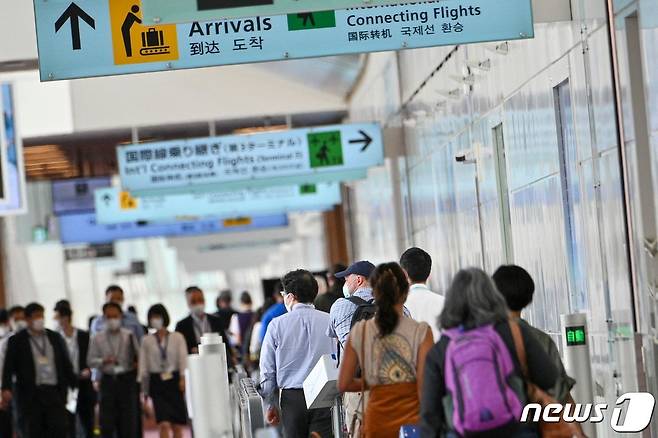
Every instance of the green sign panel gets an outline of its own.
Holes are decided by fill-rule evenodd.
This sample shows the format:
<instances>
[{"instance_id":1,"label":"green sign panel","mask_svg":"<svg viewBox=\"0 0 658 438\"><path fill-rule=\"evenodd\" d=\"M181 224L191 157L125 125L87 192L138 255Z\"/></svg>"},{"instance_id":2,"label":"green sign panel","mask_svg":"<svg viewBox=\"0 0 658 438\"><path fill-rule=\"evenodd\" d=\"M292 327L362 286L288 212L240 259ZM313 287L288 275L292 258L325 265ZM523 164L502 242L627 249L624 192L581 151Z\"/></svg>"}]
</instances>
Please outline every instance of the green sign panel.
<instances>
[{"instance_id":1,"label":"green sign panel","mask_svg":"<svg viewBox=\"0 0 658 438\"><path fill-rule=\"evenodd\" d=\"M309 148L310 168L316 168L334 166L339 166L344 164L341 137L341 131L329 131L325 132L311 133L307 135Z\"/></svg>"},{"instance_id":2,"label":"green sign panel","mask_svg":"<svg viewBox=\"0 0 658 438\"><path fill-rule=\"evenodd\" d=\"M143 12L143 21L145 25L151 25L167 23L182 23L246 17L293 14L340 9L346 9L356 7L398 4L397 0L141 0ZM325 25L314 27L315 28L334 26Z\"/></svg>"},{"instance_id":3,"label":"green sign panel","mask_svg":"<svg viewBox=\"0 0 658 438\"><path fill-rule=\"evenodd\" d=\"M331 28L336 27L335 11L320 11L322 12L307 13L289 14L287 17L289 31L305 30L310 29Z\"/></svg>"},{"instance_id":4,"label":"green sign panel","mask_svg":"<svg viewBox=\"0 0 658 438\"><path fill-rule=\"evenodd\" d=\"M586 345L586 335L584 326L572 326L570 327L566 327L566 334L567 346L575 346Z\"/></svg>"}]
</instances>

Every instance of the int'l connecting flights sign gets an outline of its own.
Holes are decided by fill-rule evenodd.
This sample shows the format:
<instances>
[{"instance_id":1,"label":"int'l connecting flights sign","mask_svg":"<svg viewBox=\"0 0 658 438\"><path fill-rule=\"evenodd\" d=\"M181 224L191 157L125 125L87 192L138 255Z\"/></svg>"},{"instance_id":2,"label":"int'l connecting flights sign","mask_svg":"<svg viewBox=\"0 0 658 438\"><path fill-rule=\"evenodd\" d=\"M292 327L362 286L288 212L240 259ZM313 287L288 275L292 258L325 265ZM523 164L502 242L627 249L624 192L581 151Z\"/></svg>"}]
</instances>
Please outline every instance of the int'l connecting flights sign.
<instances>
[{"instance_id":1,"label":"int'l connecting flights sign","mask_svg":"<svg viewBox=\"0 0 658 438\"><path fill-rule=\"evenodd\" d=\"M340 187L338 183L326 183L297 186L277 186L260 189L246 189L233 191L171 194L138 198L134 197L129 193L113 187L95 190L95 206L97 222L102 224L130 222L179 220L212 216L221 218L294 212L295 211L320 211L329 209L341 202Z\"/></svg>"},{"instance_id":2,"label":"int'l connecting flights sign","mask_svg":"<svg viewBox=\"0 0 658 438\"><path fill-rule=\"evenodd\" d=\"M137 144L117 148L118 161L122 188L136 195L160 193L166 189L185 188L196 186L227 190L237 188L261 187L276 185L310 184L332 181L341 181L364 177L368 168L383 164L384 150L380 125L374 123L336 125L245 135L238 135Z\"/></svg>"},{"instance_id":3,"label":"int'l connecting flights sign","mask_svg":"<svg viewBox=\"0 0 658 438\"><path fill-rule=\"evenodd\" d=\"M34 0L41 79L45 81L225 65L415 48L534 37L531 0L445 0L412 4L392 5L257 17L176 24L145 25L141 0Z\"/></svg>"},{"instance_id":4,"label":"int'l connecting flights sign","mask_svg":"<svg viewBox=\"0 0 658 438\"><path fill-rule=\"evenodd\" d=\"M280 15L351 8L356 7L373 6L400 3L400 0L174 0L142 0L144 11L144 22L148 24L171 23L176 23L256 16Z\"/></svg>"}]
</instances>

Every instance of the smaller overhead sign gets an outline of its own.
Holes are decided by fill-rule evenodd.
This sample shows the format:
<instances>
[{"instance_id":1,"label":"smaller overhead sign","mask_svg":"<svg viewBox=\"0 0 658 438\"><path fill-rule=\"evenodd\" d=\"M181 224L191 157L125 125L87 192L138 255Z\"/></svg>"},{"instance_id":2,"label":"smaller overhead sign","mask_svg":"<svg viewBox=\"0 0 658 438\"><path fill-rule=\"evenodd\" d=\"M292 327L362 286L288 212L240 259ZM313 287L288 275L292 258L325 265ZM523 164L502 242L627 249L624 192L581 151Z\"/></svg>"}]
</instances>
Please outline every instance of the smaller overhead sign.
<instances>
[{"instance_id":1,"label":"smaller overhead sign","mask_svg":"<svg viewBox=\"0 0 658 438\"><path fill-rule=\"evenodd\" d=\"M153 194L169 189L209 186L221 190L278 185L311 184L326 181L339 181L353 179L352 174L363 175L369 167L381 165L384 159L384 149L379 124L345 124L247 135L215 137L130 145L117 148L118 160L122 188L134 194Z\"/></svg>"},{"instance_id":2,"label":"smaller overhead sign","mask_svg":"<svg viewBox=\"0 0 658 438\"><path fill-rule=\"evenodd\" d=\"M8 84L0 84L0 155L2 163L1 177L3 186L0 204L0 216L26 213L26 201L25 168L24 168L22 143L16 128L12 87Z\"/></svg>"},{"instance_id":3,"label":"smaller overhead sign","mask_svg":"<svg viewBox=\"0 0 658 438\"><path fill-rule=\"evenodd\" d=\"M158 221L194 217L202 218L210 216L232 218L247 215L283 213L298 211L323 210L341 202L339 183L321 183L303 186L276 186L259 189L246 189L234 191L166 194L139 198L117 188L106 188L97 190L95 194L96 215L99 223L112 223L142 221Z\"/></svg>"},{"instance_id":4,"label":"smaller overhead sign","mask_svg":"<svg viewBox=\"0 0 658 438\"><path fill-rule=\"evenodd\" d=\"M226 226L223 219L209 219L190 221L159 223L137 222L128 222L117 224L99 224L94 213L84 213L59 216L59 232L61 242L65 244L82 243L95 244L108 243L125 239L156 237L189 236L220 233L225 232L234 232L276 227L284 227L288 225L287 215L283 214L251 217L251 223L240 226Z\"/></svg>"},{"instance_id":5,"label":"smaller overhead sign","mask_svg":"<svg viewBox=\"0 0 658 438\"><path fill-rule=\"evenodd\" d=\"M79 178L53 181L52 186L53 214L58 215L80 212L92 212L95 208L95 204L94 193L96 189L111 187L111 181L110 177L96 177L94 178Z\"/></svg>"},{"instance_id":6,"label":"smaller overhead sign","mask_svg":"<svg viewBox=\"0 0 658 438\"><path fill-rule=\"evenodd\" d=\"M298 13L286 15L263 15L225 20L197 21L180 24L145 24L141 0L34 0L41 79L45 81L180 69L348 54L352 54L469 43L530 38L534 35L531 0L446 0ZM180 0L162 0L164 4L176 5Z\"/></svg>"},{"instance_id":7,"label":"smaller overhead sign","mask_svg":"<svg viewBox=\"0 0 658 438\"><path fill-rule=\"evenodd\" d=\"M399 3L395 0L178 0L174 1L168 0L142 0L144 12L144 23L149 24L172 23L181 23L197 21L206 21L231 18L292 14L306 15L310 12L343 9L365 6L373 7L374 6Z\"/></svg>"}]
</instances>

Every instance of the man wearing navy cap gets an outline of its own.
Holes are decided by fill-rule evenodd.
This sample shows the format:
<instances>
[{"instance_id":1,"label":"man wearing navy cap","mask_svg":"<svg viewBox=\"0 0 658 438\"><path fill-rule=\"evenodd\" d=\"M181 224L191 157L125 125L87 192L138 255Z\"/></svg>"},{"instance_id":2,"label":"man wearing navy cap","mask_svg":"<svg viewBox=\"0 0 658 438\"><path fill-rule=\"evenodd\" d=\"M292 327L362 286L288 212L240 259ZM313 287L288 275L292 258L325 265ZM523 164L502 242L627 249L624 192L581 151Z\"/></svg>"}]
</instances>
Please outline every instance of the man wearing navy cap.
<instances>
[{"instance_id":1,"label":"man wearing navy cap","mask_svg":"<svg viewBox=\"0 0 658 438\"><path fill-rule=\"evenodd\" d=\"M326 334L331 338L337 338L339 356L346 343L351 327L353 317L359 306L357 297L368 303L375 302L369 282L370 275L376 267L368 261L358 261L351 265L344 271L335 273L335 277L346 279L343 288L343 294L345 298L339 298L332 306L330 312L330 323ZM363 394L359 393L345 393L343 401L347 426L350 436L360 436L360 428L363 418L359 408Z\"/></svg>"},{"instance_id":2,"label":"man wearing navy cap","mask_svg":"<svg viewBox=\"0 0 658 438\"><path fill-rule=\"evenodd\" d=\"M370 275L375 268L373 264L368 261L358 261L349 266L347 270L334 274L338 278L345 278L345 283L343 287L343 294L345 298L338 299L332 306L330 312L330 324L326 334L330 337L338 339L341 349L345 345L350 331L352 318L358 307L358 305L349 300L350 297L357 297L362 299L367 302L374 300L371 287L368 280Z\"/></svg>"}]
</instances>

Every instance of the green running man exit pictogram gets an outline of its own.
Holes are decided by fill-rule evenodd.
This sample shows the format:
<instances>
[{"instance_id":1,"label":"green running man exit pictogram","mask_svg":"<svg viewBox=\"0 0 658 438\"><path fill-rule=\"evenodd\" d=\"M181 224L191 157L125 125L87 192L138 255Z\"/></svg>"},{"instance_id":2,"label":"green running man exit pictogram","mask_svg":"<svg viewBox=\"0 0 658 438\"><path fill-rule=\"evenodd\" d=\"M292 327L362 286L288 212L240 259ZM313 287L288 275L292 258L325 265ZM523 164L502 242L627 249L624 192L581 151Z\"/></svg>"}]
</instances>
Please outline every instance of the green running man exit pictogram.
<instances>
[{"instance_id":1,"label":"green running man exit pictogram","mask_svg":"<svg viewBox=\"0 0 658 438\"><path fill-rule=\"evenodd\" d=\"M310 166L314 168L343 165L343 159L341 135L340 131L327 131L329 132L311 133L307 135L309 148Z\"/></svg>"}]
</instances>

